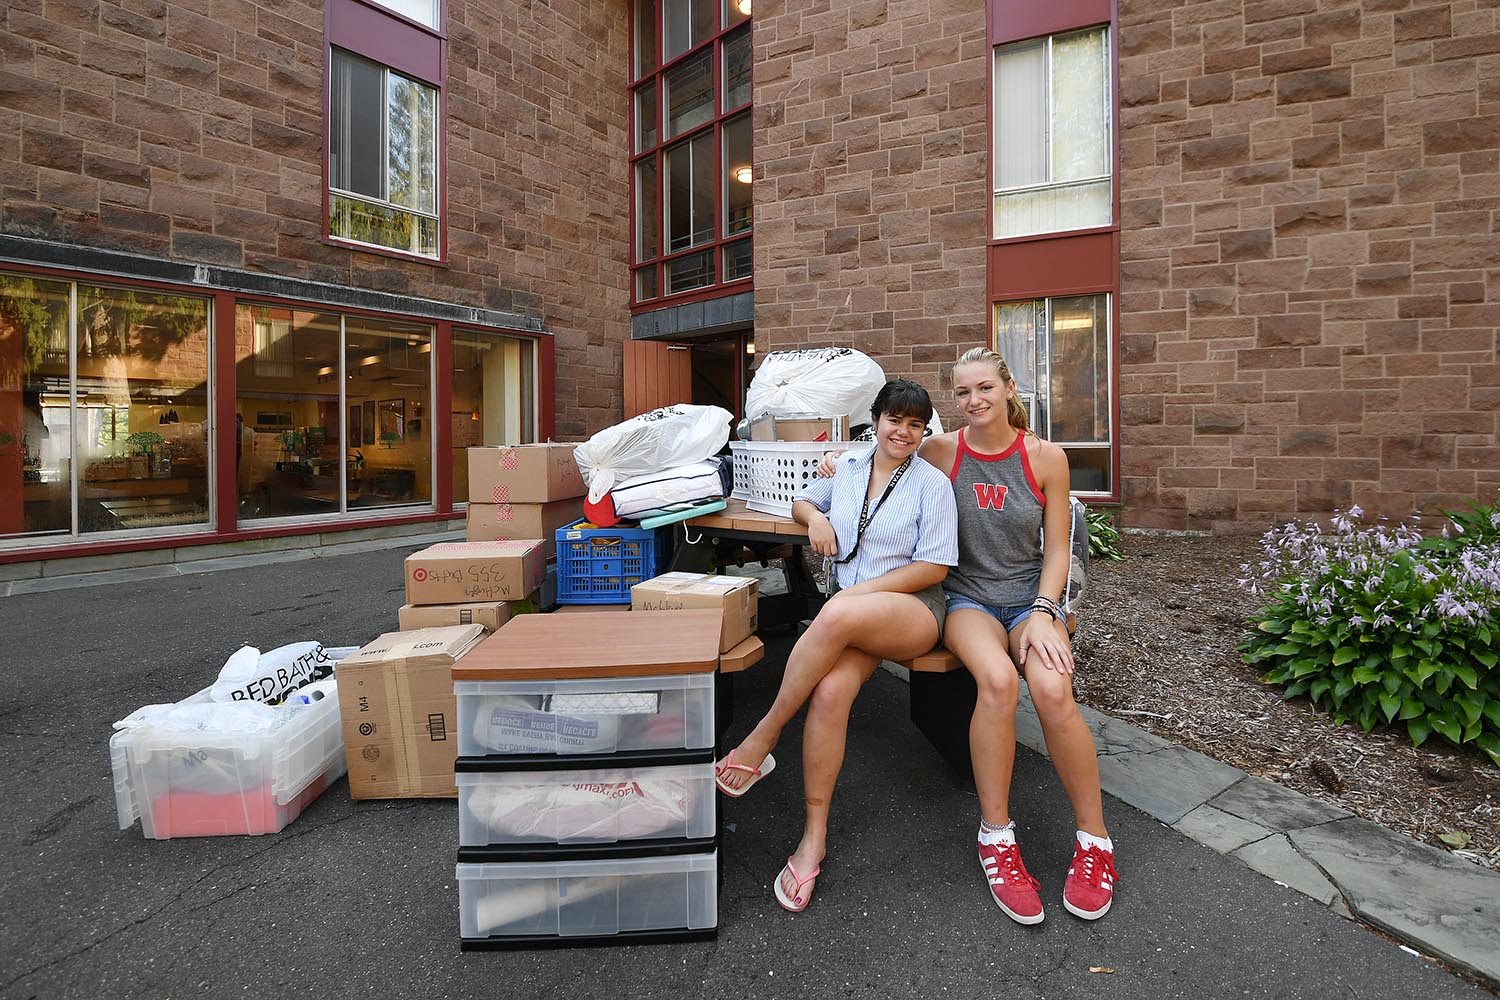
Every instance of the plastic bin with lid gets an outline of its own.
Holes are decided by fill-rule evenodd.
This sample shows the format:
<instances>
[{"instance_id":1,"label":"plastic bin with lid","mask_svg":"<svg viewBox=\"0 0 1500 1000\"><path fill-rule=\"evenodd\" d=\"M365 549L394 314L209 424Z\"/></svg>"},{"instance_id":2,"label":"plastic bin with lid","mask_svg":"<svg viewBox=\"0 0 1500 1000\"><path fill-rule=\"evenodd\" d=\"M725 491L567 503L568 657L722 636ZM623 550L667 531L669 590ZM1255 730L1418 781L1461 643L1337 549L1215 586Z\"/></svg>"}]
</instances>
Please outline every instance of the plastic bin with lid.
<instances>
[{"instance_id":1,"label":"plastic bin with lid","mask_svg":"<svg viewBox=\"0 0 1500 1000\"><path fill-rule=\"evenodd\" d=\"M143 836L152 839L279 832L329 785L345 773L345 758L337 695L332 691L311 704L289 703L274 710L280 713L270 729L237 729L231 724L207 733L148 723L115 732L110 744L119 828L126 829L140 819ZM177 704L211 705L208 688ZM324 681L325 690L332 689L332 681Z\"/></svg>"},{"instance_id":2,"label":"plastic bin with lid","mask_svg":"<svg viewBox=\"0 0 1500 1000\"><path fill-rule=\"evenodd\" d=\"M714 699L721 613L709 610L519 616L481 642L453 668L458 717L458 755L583 754L678 748L704 748L714 746Z\"/></svg>"},{"instance_id":3,"label":"plastic bin with lid","mask_svg":"<svg viewBox=\"0 0 1500 1000\"><path fill-rule=\"evenodd\" d=\"M717 852L706 854L572 861L493 863L459 863L457 867L461 935L466 946L483 940L609 937L623 934L680 931L710 931L717 926Z\"/></svg>"},{"instance_id":4,"label":"plastic bin with lid","mask_svg":"<svg viewBox=\"0 0 1500 1000\"><path fill-rule=\"evenodd\" d=\"M716 826L713 750L676 754L676 758L703 757L699 763L660 763L650 766L596 766L580 769L493 770L471 758L459 758L456 777L459 795L459 844L465 846L553 843L599 843L654 839L701 839L714 837Z\"/></svg>"}]
</instances>

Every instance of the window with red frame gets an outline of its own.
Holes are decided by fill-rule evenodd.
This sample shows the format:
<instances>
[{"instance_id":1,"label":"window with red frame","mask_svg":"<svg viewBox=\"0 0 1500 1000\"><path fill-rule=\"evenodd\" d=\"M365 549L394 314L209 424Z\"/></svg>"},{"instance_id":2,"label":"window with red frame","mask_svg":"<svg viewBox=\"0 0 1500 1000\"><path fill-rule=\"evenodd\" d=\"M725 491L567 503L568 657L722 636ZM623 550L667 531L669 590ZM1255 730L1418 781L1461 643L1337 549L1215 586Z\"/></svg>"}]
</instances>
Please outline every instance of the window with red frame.
<instances>
[{"instance_id":1,"label":"window with red frame","mask_svg":"<svg viewBox=\"0 0 1500 1000\"><path fill-rule=\"evenodd\" d=\"M751 147L751 0L635 0L633 9L632 80L633 300L640 303L698 291L751 277L752 162Z\"/></svg>"}]
</instances>

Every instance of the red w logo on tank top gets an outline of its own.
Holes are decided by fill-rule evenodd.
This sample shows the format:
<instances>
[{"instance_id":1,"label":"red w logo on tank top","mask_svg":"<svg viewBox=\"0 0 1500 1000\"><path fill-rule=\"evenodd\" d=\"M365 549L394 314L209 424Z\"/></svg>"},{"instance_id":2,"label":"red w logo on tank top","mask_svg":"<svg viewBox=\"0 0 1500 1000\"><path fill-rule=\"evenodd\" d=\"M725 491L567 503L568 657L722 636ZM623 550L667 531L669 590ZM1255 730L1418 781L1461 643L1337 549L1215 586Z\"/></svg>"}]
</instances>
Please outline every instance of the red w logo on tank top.
<instances>
[{"instance_id":1,"label":"red w logo on tank top","mask_svg":"<svg viewBox=\"0 0 1500 1000\"><path fill-rule=\"evenodd\" d=\"M976 496L978 506L980 510L988 509L1003 510L1008 487L1004 485L999 485L981 482L975 482L973 486Z\"/></svg>"}]
</instances>

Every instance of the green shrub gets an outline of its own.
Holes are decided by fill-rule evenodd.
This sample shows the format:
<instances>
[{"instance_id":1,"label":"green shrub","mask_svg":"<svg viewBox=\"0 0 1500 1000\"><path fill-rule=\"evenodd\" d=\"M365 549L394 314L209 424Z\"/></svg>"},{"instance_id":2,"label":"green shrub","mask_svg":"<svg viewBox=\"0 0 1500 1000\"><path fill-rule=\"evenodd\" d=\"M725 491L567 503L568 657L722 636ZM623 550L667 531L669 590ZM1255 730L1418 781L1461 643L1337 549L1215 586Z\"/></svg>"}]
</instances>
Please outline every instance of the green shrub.
<instances>
[{"instance_id":1,"label":"green shrub","mask_svg":"<svg viewBox=\"0 0 1500 1000\"><path fill-rule=\"evenodd\" d=\"M1121 546L1121 533L1117 525L1115 515L1108 511L1086 508L1086 518L1089 536L1090 558L1102 558L1110 560L1120 560L1124 558Z\"/></svg>"},{"instance_id":2,"label":"green shrub","mask_svg":"<svg viewBox=\"0 0 1500 1000\"><path fill-rule=\"evenodd\" d=\"M1258 624L1239 645L1247 663L1264 668L1263 680L1285 686L1286 697L1305 695L1332 714L1337 725L1352 720L1368 731L1378 724L1402 723L1416 746L1435 732L1453 745L1475 745L1500 766L1500 530L1499 504L1453 517L1441 538L1425 541L1413 525L1367 526L1358 507L1335 517L1331 534L1315 524L1290 523L1262 538L1263 560L1244 567L1246 578L1239 581L1268 602L1257 614Z\"/></svg>"}]
</instances>

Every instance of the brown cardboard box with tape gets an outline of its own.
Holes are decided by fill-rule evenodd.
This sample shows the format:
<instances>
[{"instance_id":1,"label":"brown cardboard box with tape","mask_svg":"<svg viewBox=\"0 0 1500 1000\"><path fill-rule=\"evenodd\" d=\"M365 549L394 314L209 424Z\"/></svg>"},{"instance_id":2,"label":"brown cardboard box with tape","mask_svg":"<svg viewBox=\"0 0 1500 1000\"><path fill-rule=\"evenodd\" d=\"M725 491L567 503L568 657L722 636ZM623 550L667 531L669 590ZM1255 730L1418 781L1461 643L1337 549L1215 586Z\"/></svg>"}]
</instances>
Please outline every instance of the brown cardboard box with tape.
<instances>
[{"instance_id":1,"label":"brown cardboard box with tape","mask_svg":"<svg viewBox=\"0 0 1500 1000\"><path fill-rule=\"evenodd\" d=\"M573 456L575 444L548 443L495 447L472 447L468 449L469 502L498 504L541 503L584 496L587 490Z\"/></svg>"},{"instance_id":2,"label":"brown cardboard box with tape","mask_svg":"<svg viewBox=\"0 0 1500 1000\"><path fill-rule=\"evenodd\" d=\"M386 633L339 663L336 672L351 798L358 799L433 797L457 797L453 766L457 755L456 708L451 667L486 634L480 624Z\"/></svg>"},{"instance_id":3,"label":"brown cardboard box with tape","mask_svg":"<svg viewBox=\"0 0 1500 1000\"><path fill-rule=\"evenodd\" d=\"M496 504L471 502L467 508L466 537L467 541L480 541L526 539L542 539L545 557L550 560L555 557L557 528L574 523L583 518L583 497L578 497L546 503L510 503Z\"/></svg>"},{"instance_id":4,"label":"brown cardboard box with tape","mask_svg":"<svg viewBox=\"0 0 1500 1000\"><path fill-rule=\"evenodd\" d=\"M631 608L638 611L693 609L713 609L721 611L723 619L720 641L720 652L727 652L755 632L758 626L759 581L751 577L735 577L679 572L670 572L637 584L631 588Z\"/></svg>"},{"instance_id":5,"label":"brown cardboard box with tape","mask_svg":"<svg viewBox=\"0 0 1500 1000\"><path fill-rule=\"evenodd\" d=\"M493 602L461 603L437 605L403 605L398 611L398 629L402 631L458 625L479 624L491 633L507 622L516 611L517 602L497 601ZM530 605L519 605L524 609Z\"/></svg>"},{"instance_id":6,"label":"brown cardboard box with tape","mask_svg":"<svg viewBox=\"0 0 1500 1000\"><path fill-rule=\"evenodd\" d=\"M417 605L523 600L541 588L546 576L546 562L540 538L524 540L438 543L405 558L406 604Z\"/></svg>"}]
</instances>

